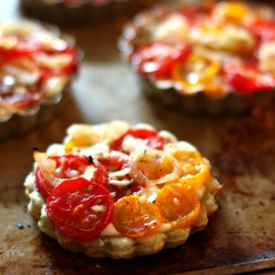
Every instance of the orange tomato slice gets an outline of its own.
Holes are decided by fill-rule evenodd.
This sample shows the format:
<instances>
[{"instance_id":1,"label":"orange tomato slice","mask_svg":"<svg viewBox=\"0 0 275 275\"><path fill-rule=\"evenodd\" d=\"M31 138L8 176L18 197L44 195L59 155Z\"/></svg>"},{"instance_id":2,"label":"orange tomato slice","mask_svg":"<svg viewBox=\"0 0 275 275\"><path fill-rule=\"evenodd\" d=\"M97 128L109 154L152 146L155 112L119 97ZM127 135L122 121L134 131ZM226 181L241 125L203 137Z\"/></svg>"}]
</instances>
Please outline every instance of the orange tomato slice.
<instances>
[{"instance_id":1,"label":"orange tomato slice","mask_svg":"<svg viewBox=\"0 0 275 275\"><path fill-rule=\"evenodd\" d=\"M68 153L73 151L74 147L80 147L91 146L91 145L90 141L87 141L79 139L72 137L71 137L67 139L65 143L65 152Z\"/></svg>"},{"instance_id":2,"label":"orange tomato slice","mask_svg":"<svg viewBox=\"0 0 275 275\"><path fill-rule=\"evenodd\" d=\"M65 142L65 151L66 153L71 152L73 148L75 145L75 144L72 138L71 138Z\"/></svg>"},{"instance_id":3,"label":"orange tomato slice","mask_svg":"<svg viewBox=\"0 0 275 275\"><path fill-rule=\"evenodd\" d=\"M177 183L167 185L161 189L158 195L155 203L161 210L163 214L165 221L171 224L175 228L186 228L191 226L195 221L199 215L200 211L200 203L199 199L196 194L195 190L190 186L183 184Z\"/></svg>"},{"instance_id":4,"label":"orange tomato slice","mask_svg":"<svg viewBox=\"0 0 275 275\"><path fill-rule=\"evenodd\" d=\"M175 66L173 72L173 79L181 83L185 86L191 86L200 84L209 83L212 77L217 75L220 71L220 67L219 63L211 59L209 59L204 56L199 55L195 54L191 54L185 63L180 65ZM190 76L192 72L192 77Z\"/></svg>"},{"instance_id":5,"label":"orange tomato slice","mask_svg":"<svg viewBox=\"0 0 275 275\"><path fill-rule=\"evenodd\" d=\"M252 14L252 12L247 5L244 4L237 1L233 1L229 2L221 2L216 4L213 10L212 15L213 18L220 21L231 22L241 22L245 19L244 18Z\"/></svg>"},{"instance_id":6,"label":"orange tomato slice","mask_svg":"<svg viewBox=\"0 0 275 275\"><path fill-rule=\"evenodd\" d=\"M173 163L173 159L167 154L161 154L163 155L159 157L158 165L156 171L156 179L159 179L166 176L167 174L171 174L175 168L175 164Z\"/></svg>"},{"instance_id":7,"label":"orange tomato slice","mask_svg":"<svg viewBox=\"0 0 275 275\"><path fill-rule=\"evenodd\" d=\"M173 68L172 74L172 78L174 81L177 88L184 94L194 93L202 90L206 91L209 95L213 94L222 95L224 92L219 83L214 83L213 79L218 77L220 73L221 67L218 62L201 55L195 54L191 54L185 63L176 65Z\"/></svg>"},{"instance_id":8,"label":"orange tomato slice","mask_svg":"<svg viewBox=\"0 0 275 275\"><path fill-rule=\"evenodd\" d=\"M211 176L210 171L209 163L202 157L197 157L195 158L191 158L185 161L182 161L180 165L181 165L182 169L181 167L180 182L181 182L194 187L194 188L199 187L207 181L210 177Z\"/></svg>"},{"instance_id":9,"label":"orange tomato slice","mask_svg":"<svg viewBox=\"0 0 275 275\"><path fill-rule=\"evenodd\" d=\"M154 204L142 199L136 195L132 195L130 196L124 197L119 200L115 203L113 220L113 224L117 231L124 236L132 238L140 238L151 234L156 232L162 223L163 218L160 209Z\"/></svg>"},{"instance_id":10,"label":"orange tomato slice","mask_svg":"<svg viewBox=\"0 0 275 275\"><path fill-rule=\"evenodd\" d=\"M180 182L190 185L196 188L200 186L206 182L211 176L209 163L204 159L198 151L194 151L190 150L182 149L176 143L175 145L171 145L168 149L179 162L181 168L179 176L180 178Z\"/></svg>"}]
</instances>

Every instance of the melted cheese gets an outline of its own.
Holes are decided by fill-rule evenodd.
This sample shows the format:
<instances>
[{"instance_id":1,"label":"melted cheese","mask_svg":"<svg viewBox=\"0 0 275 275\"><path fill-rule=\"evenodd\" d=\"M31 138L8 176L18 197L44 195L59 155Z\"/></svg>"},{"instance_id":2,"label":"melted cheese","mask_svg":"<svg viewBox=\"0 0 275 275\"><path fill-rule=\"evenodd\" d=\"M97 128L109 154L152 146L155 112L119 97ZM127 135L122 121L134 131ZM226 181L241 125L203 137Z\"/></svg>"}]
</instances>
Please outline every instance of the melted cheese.
<instances>
[{"instance_id":1,"label":"melted cheese","mask_svg":"<svg viewBox=\"0 0 275 275\"><path fill-rule=\"evenodd\" d=\"M186 38L188 31L188 24L184 17L180 14L174 13L169 16L163 21L156 26L152 34L152 38L156 40L160 40L167 37L168 36L173 36L171 35L178 37L179 39L183 39Z\"/></svg>"},{"instance_id":2,"label":"melted cheese","mask_svg":"<svg viewBox=\"0 0 275 275\"><path fill-rule=\"evenodd\" d=\"M152 202L154 202L156 200L159 190L159 188L154 184L146 184L146 187L143 193L145 193L147 200L147 201Z\"/></svg>"},{"instance_id":3,"label":"melted cheese","mask_svg":"<svg viewBox=\"0 0 275 275\"><path fill-rule=\"evenodd\" d=\"M102 232L100 236L120 236L120 234L115 228L113 224L114 223L109 223Z\"/></svg>"}]
</instances>

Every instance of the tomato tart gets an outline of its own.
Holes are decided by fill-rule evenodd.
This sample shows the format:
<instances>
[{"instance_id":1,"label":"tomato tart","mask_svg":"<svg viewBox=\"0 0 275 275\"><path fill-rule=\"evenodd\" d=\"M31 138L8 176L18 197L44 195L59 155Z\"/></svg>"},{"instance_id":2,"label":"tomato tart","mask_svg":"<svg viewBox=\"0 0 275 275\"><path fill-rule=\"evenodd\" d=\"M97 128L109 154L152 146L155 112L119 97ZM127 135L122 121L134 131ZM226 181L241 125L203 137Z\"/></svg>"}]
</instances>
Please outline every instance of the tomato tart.
<instances>
[{"instance_id":1,"label":"tomato tart","mask_svg":"<svg viewBox=\"0 0 275 275\"><path fill-rule=\"evenodd\" d=\"M239 1L200 1L180 1L176 4L161 4L138 14L123 28L121 36L118 41L118 45L124 60L131 66L138 76L143 89L148 95L158 99L167 106L178 107L187 112L193 113L202 112L210 114L220 114L227 113L240 114L262 104L267 104L274 99L275 75L274 65L275 47L275 13L272 7L262 4L256 4Z\"/></svg>"},{"instance_id":2,"label":"tomato tart","mask_svg":"<svg viewBox=\"0 0 275 275\"><path fill-rule=\"evenodd\" d=\"M149 124L141 124L131 125L124 121L111 121L113 122L95 125L75 124L69 127L63 143L50 145L45 152L41 152L35 147L33 152L35 161L33 171L26 177L24 185L29 198L28 211L37 220L39 229L49 236L56 239L62 247L74 252L82 252L91 257L131 258L144 255L156 253L165 248L175 247L184 243L191 234L206 227L209 216L215 212L218 207L215 198L222 186L211 174L209 161L203 157L193 145L184 141L180 141L171 133L167 131L158 131Z\"/></svg>"},{"instance_id":3,"label":"tomato tart","mask_svg":"<svg viewBox=\"0 0 275 275\"><path fill-rule=\"evenodd\" d=\"M75 45L75 41L73 37L61 32L57 27L27 20L8 20L0 22L0 57L1 61L0 68L0 138L8 136L14 133L23 133L32 128L38 124L44 124L50 120L51 114L55 116L62 100L66 97L68 91L78 71L78 67L81 56L81 51Z\"/></svg>"},{"instance_id":4,"label":"tomato tart","mask_svg":"<svg viewBox=\"0 0 275 275\"><path fill-rule=\"evenodd\" d=\"M20 0L22 9L28 16L36 17L41 20L68 27L69 26L74 27L94 23L98 23L132 15L139 10L147 8L158 1L156 0L138 0L140 1L132 0L59 0Z\"/></svg>"}]
</instances>

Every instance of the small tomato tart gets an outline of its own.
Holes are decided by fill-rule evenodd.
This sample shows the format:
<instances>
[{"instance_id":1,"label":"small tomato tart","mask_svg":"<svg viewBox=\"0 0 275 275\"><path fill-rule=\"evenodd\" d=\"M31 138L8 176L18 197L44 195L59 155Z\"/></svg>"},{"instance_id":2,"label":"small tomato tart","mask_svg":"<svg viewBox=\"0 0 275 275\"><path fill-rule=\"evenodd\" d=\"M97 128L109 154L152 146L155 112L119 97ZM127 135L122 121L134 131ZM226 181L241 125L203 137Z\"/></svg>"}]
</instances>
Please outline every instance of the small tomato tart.
<instances>
[{"instance_id":1,"label":"small tomato tart","mask_svg":"<svg viewBox=\"0 0 275 275\"><path fill-rule=\"evenodd\" d=\"M24 184L29 200L28 211L38 221L38 225L41 231L58 241L62 247L74 252L82 252L91 257L131 258L138 256L156 253L165 248L175 247L184 243L191 233L204 229L208 222L208 217L216 211L218 207L215 198L221 188L220 184L211 174L211 169L209 161L203 157L193 145L184 141L180 141L171 133L167 131L158 131L150 125L146 124L131 125L123 121L113 121L105 124L91 125L75 124L69 127L63 143L50 145L46 152L40 152L37 148L33 148L35 161L33 170L27 177Z\"/></svg>"},{"instance_id":2,"label":"small tomato tart","mask_svg":"<svg viewBox=\"0 0 275 275\"><path fill-rule=\"evenodd\" d=\"M159 99L167 106L178 106L185 111L192 113L203 112L210 114L222 114L227 112L239 114L274 98L275 74L274 58L275 54L275 13L273 7L262 4L249 3L242 1L216 1L200 0L198 1L179 1L175 4L161 4L152 9L137 14L123 29L118 43L124 59L133 69L141 81L141 85L146 94Z\"/></svg>"},{"instance_id":3,"label":"small tomato tart","mask_svg":"<svg viewBox=\"0 0 275 275\"><path fill-rule=\"evenodd\" d=\"M71 36L61 32L56 26L44 24L35 21L19 20L12 20L0 21L0 118L0 138L13 133L22 133L27 129L37 124L43 124L47 122L42 113L44 108L47 115L51 119L51 112L55 115L49 106L57 106L65 95L65 91L68 91L74 79L78 72L79 63L81 56L81 51L75 46L75 39Z\"/></svg>"}]
</instances>

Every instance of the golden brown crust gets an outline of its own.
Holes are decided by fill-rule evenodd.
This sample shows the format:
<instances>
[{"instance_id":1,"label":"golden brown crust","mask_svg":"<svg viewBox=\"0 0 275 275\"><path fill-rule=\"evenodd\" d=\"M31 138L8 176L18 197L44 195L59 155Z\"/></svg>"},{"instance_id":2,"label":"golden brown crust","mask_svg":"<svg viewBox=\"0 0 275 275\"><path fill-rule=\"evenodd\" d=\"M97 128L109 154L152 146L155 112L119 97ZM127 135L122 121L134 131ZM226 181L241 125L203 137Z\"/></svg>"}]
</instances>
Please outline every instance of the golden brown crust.
<instances>
[{"instance_id":1,"label":"golden brown crust","mask_svg":"<svg viewBox=\"0 0 275 275\"><path fill-rule=\"evenodd\" d=\"M207 190L201 200L201 211L197 221L193 224L192 228L182 228L172 229L166 232L161 232L139 239L132 239L127 237L117 236L104 236L91 241L81 242L76 241L66 236L59 231L58 230L47 217L44 209L45 205L45 200L34 187L34 182L28 182L34 178L32 172L28 177L25 183L30 200L28 207L28 211L32 215L34 219L38 220L38 226L41 231L52 238L56 239L63 248L73 252L82 252L88 256L97 258L106 257L110 257L116 259L125 258L129 258L156 253L163 249L176 247L184 243L190 235L205 228L208 222L208 217L216 211L218 207L216 203L214 195L209 192L209 189L216 194L219 191L221 187L217 181L213 179L209 180L205 185Z\"/></svg>"}]
</instances>

